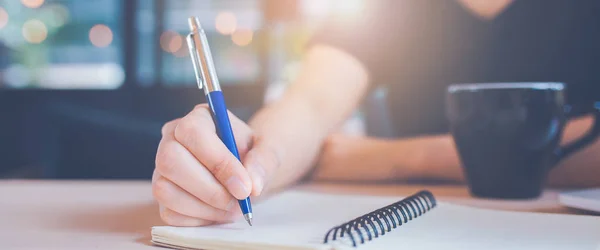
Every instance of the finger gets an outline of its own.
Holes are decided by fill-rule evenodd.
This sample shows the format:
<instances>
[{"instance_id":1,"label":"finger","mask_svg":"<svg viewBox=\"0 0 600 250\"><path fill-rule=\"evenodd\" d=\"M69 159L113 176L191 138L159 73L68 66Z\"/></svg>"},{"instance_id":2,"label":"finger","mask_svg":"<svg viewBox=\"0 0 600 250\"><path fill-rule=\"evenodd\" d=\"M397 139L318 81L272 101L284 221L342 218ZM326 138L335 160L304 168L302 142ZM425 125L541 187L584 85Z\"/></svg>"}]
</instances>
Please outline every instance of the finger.
<instances>
[{"instance_id":1,"label":"finger","mask_svg":"<svg viewBox=\"0 0 600 250\"><path fill-rule=\"evenodd\" d=\"M162 137L165 139L174 139L174 131L177 125L181 119L176 119L169 122L168 122L164 125L163 126L161 130Z\"/></svg>"},{"instance_id":2,"label":"finger","mask_svg":"<svg viewBox=\"0 0 600 250\"><path fill-rule=\"evenodd\" d=\"M234 198L215 178L189 151L176 141L172 140L164 140L159 143L156 164L156 170L162 177L166 178L199 199L212 206L219 209L225 210L237 202Z\"/></svg>"},{"instance_id":3,"label":"finger","mask_svg":"<svg viewBox=\"0 0 600 250\"><path fill-rule=\"evenodd\" d=\"M246 170L241 163L227 148L217 135L209 109L200 107L195 109L179 121L174 132L175 139L181 143L186 148L201 162L232 195L238 199L243 199L250 195L252 185L251 180ZM242 137L250 137L250 134L241 134L248 131L236 131Z\"/></svg>"},{"instance_id":4,"label":"finger","mask_svg":"<svg viewBox=\"0 0 600 250\"><path fill-rule=\"evenodd\" d=\"M161 205L180 214L191 217L213 221L230 221L237 216L237 213L224 210L218 209L207 204L193 196L167 179L161 176L160 175L152 185L153 194ZM228 210L233 210L236 208L232 202Z\"/></svg>"},{"instance_id":5,"label":"finger","mask_svg":"<svg viewBox=\"0 0 600 250\"><path fill-rule=\"evenodd\" d=\"M253 136L247 136L253 134L253 133L249 126L236 116L228 111L232 128L234 132L234 136L241 159L244 159L246 154L251 147L253 140ZM167 123L163 126L161 131L164 138L174 138L174 131L178 123L182 119L178 118ZM206 109L209 107L205 104L199 105L194 109Z\"/></svg>"},{"instance_id":6,"label":"finger","mask_svg":"<svg viewBox=\"0 0 600 250\"><path fill-rule=\"evenodd\" d=\"M205 226L215 223L212 221L191 217L177 213L177 212L161 206L159 209L160 211L160 216L163 221L168 224L172 226L182 226L186 227Z\"/></svg>"},{"instance_id":7,"label":"finger","mask_svg":"<svg viewBox=\"0 0 600 250\"><path fill-rule=\"evenodd\" d=\"M260 195L266 185L268 180L281 164L281 156L275 147L260 141L256 141L244 160L244 164L252 180L253 185L252 190L252 195L256 196Z\"/></svg>"},{"instance_id":8,"label":"finger","mask_svg":"<svg viewBox=\"0 0 600 250\"><path fill-rule=\"evenodd\" d=\"M228 110L228 114L236 143L241 160L245 155L251 147L253 142L253 132L251 128L247 124L232 113ZM196 106L192 112L198 109L204 112L210 112L210 107L206 104L201 104ZM213 122L208 130L216 133ZM212 122L212 115L210 121Z\"/></svg>"}]
</instances>

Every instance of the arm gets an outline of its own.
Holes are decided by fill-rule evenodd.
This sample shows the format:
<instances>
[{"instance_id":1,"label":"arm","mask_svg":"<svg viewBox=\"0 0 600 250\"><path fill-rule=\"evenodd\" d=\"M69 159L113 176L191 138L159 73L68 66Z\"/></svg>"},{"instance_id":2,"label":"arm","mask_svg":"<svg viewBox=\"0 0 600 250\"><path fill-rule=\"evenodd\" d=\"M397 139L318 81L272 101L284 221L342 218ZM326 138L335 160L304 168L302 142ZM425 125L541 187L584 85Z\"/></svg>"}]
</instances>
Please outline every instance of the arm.
<instances>
[{"instance_id":1,"label":"arm","mask_svg":"<svg viewBox=\"0 0 600 250\"><path fill-rule=\"evenodd\" d=\"M428 136L396 140L387 140L359 137L350 137L342 135L335 135L328 139L322 157L319 162L320 168L315 176L316 180L372 181L404 181L414 179L428 179L464 183L465 181L460 160L456 151L451 135ZM600 185L600 140L564 160L549 174L549 185L556 187L591 187ZM563 145L578 138L588 130L593 120L589 117L575 120L568 124L563 135Z\"/></svg>"},{"instance_id":2,"label":"arm","mask_svg":"<svg viewBox=\"0 0 600 250\"><path fill-rule=\"evenodd\" d=\"M152 189L154 197L158 201L161 218L170 225L183 226L199 226L230 221L241 215L237 200L244 199L250 195L257 196L266 191L284 188L298 181L309 172L318 155L322 143L326 136L340 124L356 106L367 87L367 70L355 59L346 53L330 47L314 46L307 55L299 79L293 83L282 99L262 109L246 124L232 114L229 114L241 162L226 148L217 135L209 108L206 104L198 105L187 115L164 125L156 156L156 165L152 180Z\"/></svg>"},{"instance_id":3,"label":"arm","mask_svg":"<svg viewBox=\"0 0 600 250\"><path fill-rule=\"evenodd\" d=\"M249 123L258 138L275 150L280 166L271 179L270 188L275 189L281 188L297 181L308 173L317 159L323 140L346 119L358 104L367 88L367 73L365 68L355 59L346 53L331 47L317 46L308 52L298 79L292 84L280 100L269 105L255 115Z\"/></svg>"},{"instance_id":4,"label":"arm","mask_svg":"<svg viewBox=\"0 0 600 250\"><path fill-rule=\"evenodd\" d=\"M560 162L552 171L549 177L549 184L556 187L592 187L600 185L600 140L597 140L585 148ZM580 138L590 128L593 123L593 117L584 117L579 119L574 120L568 124L563 135L562 145L566 144Z\"/></svg>"}]
</instances>

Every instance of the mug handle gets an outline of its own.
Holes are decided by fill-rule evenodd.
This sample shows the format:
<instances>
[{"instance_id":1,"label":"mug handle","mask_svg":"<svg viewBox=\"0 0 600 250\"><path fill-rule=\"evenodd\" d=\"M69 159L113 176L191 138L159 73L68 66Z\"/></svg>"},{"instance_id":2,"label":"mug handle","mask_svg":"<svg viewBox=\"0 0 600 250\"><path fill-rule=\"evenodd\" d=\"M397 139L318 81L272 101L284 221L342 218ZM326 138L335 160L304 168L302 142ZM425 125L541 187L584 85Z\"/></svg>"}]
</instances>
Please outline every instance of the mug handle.
<instances>
[{"instance_id":1,"label":"mug handle","mask_svg":"<svg viewBox=\"0 0 600 250\"><path fill-rule=\"evenodd\" d=\"M591 143L595 141L595 140L600 134L600 109L594 107L592 113L594 117L594 121L592 126L585 135L575 141L568 144L559 148L555 153L557 157L556 158L556 162L561 161L572 154L587 146ZM569 121L571 116L567 114ZM558 166L555 163L554 166Z\"/></svg>"}]
</instances>

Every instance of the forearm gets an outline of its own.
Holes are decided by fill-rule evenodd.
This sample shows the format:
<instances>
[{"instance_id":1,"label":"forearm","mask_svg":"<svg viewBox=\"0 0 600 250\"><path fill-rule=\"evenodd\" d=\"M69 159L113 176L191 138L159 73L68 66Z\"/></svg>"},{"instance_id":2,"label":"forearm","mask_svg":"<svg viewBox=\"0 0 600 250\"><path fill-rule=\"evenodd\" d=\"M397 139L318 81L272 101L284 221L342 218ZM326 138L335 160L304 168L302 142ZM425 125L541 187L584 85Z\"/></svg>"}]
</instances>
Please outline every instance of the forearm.
<instances>
[{"instance_id":1,"label":"forearm","mask_svg":"<svg viewBox=\"0 0 600 250\"><path fill-rule=\"evenodd\" d=\"M269 145L276 152L280 161L278 170L266 186L271 189L278 189L299 180L307 174L315 164L320 152L323 141L333 131L338 128L357 106L367 87L367 73L364 67L355 59L345 52L328 47L315 47L307 54L300 76L286 91L280 100L270 104L251 119L250 125L255 132L256 138Z\"/></svg>"},{"instance_id":2,"label":"forearm","mask_svg":"<svg viewBox=\"0 0 600 250\"><path fill-rule=\"evenodd\" d=\"M320 166L314 177L319 180L354 181L400 181L429 179L457 181L464 181L459 161L450 136L433 136L399 139L390 140L365 137L352 137L339 135L328 138L325 145L324 154L320 161Z\"/></svg>"},{"instance_id":3,"label":"forearm","mask_svg":"<svg viewBox=\"0 0 600 250\"><path fill-rule=\"evenodd\" d=\"M417 179L425 179L440 180L458 182L462 182L465 180L461 166L461 163L458 155L451 135L445 134L446 135L425 136L395 141L396 150L402 152L406 152L405 154L395 158L395 162L399 169L408 168Z\"/></svg>"},{"instance_id":4,"label":"forearm","mask_svg":"<svg viewBox=\"0 0 600 250\"><path fill-rule=\"evenodd\" d=\"M420 178L446 180L464 182L465 180L460 160L456 151L451 135L445 135L441 136L433 136L404 140L399 140L394 143L395 152L408 152L403 154L398 154L394 161L394 165L401 169L409 169L397 171L410 171ZM560 162L549 174L548 182L550 186L557 187L591 187L600 185L600 141L596 141L579 152L568 158ZM561 144L565 145L581 137L590 127L592 123L592 117L587 117L575 120L566 126L563 136L563 140Z\"/></svg>"}]
</instances>

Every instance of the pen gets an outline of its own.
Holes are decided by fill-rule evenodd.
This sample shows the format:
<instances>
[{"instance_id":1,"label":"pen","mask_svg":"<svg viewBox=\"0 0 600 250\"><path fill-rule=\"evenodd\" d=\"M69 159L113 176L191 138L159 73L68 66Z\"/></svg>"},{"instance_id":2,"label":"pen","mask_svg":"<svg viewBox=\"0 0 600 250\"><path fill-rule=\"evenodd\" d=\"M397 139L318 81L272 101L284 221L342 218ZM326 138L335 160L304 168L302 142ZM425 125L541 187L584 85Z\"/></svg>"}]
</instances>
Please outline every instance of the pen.
<instances>
[{"instance_id":1,"label":"pen","mask_svg":"<svg viewBox=\"0 0 600 250\"><path fill-rule=\"evenodd\" d=\"M218 136L234 156L239 160L240 159L233 133L228 115L224 97L219 84L207 39L204 31L197 17L189 17L188 22L191 31L186 38L191 58L195 73L197 83L199 88L203 89L212 114ZM252 227L252 210L250 198L248 197L242 200L238 200L239 205L246 221Z\"/></svg>"}]
</instances>

